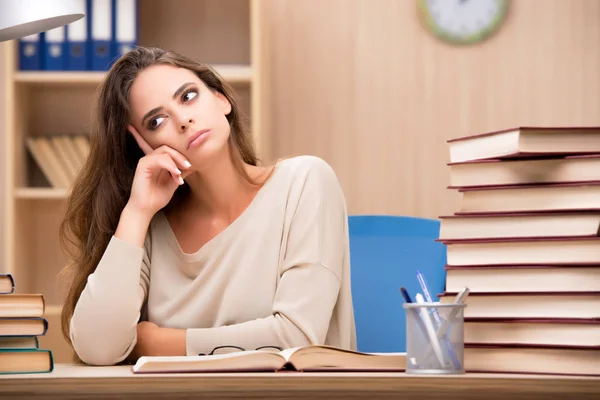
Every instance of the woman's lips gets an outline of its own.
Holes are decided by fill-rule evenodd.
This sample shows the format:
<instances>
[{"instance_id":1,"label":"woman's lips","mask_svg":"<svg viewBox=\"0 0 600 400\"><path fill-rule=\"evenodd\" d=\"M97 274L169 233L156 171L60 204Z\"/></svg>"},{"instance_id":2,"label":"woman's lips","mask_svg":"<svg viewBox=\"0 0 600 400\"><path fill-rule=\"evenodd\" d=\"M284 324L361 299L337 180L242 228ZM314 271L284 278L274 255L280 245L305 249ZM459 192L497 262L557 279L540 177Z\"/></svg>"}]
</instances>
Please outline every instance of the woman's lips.
<instances>
[{"instance_id":1,"label":"woman's lips","mask_svg":"<svg viewBox=\"0 0 600 400\"><path fill-rule=\"evenodd\" d=\"M189 139L187 149L194 148L192 147L196 147L199 145L205 140L208 135L210 131L210 129L206 129L199 131L196 133Z\"/></svg>"}]
</instances>

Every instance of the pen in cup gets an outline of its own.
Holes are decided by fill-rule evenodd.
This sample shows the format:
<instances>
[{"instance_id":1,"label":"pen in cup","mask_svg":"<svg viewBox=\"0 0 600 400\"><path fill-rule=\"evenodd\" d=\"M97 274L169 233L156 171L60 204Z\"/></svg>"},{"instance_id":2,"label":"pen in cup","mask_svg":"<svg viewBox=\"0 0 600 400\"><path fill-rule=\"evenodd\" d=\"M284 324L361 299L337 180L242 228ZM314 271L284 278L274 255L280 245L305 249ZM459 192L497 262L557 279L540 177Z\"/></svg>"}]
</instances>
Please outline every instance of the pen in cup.
<instances>
[{"instance_id":1,"label":"pen in cup","mask_svg":"<svg viewBox=\"0 0 600 400\"><path fill-rule=\"evenodd\" d=\"M445 336L449 327L456 316L460 311L458 308L453 310L447 318L442 324L439 329L437 335L440 339ZM469 295L470 291L469 289L465 287L458 293L455 299L454 303L459 304L463 304L465 299Z\"/></svg>"},{"instance_id":2,"label":"pen in cup","mask_svg":"<svg viewBox=\"0 0 600 400\"><path fill-rule=\"evenodd\" d=\"M432 346L435 354L441 366L441 368L445 368L445 362L440 344L438 340L432 320L428 311L426 307L419 307L419 311L429 337ZM418 304L425 303L425 301L420 293L416 293L416 300Z\"/></svg>"},{"instance_id":3,"label":"pen in cup","mask_svg":"<svg viewBox=\"0 0 600 400\"><path fill-rule=\"evenodd\" d=\"M417 281L418 279L420 285L423 292L423 295L426 301L432 303L434 302L424 277L418 269L416 273L417 275ZM433 309L432 311L435 321L438 325L438 327L441 323L441 320L439 314L436 309Z\"/></svg>"},{"instance_id":4,"label":"pen in cup","mask_svg":"<svg viewBox=\"0 0 600 400\"><path fill-rule=\"evenodd\" d=\"M443 343L448 352L452 362L455 368L461 368L462 366L455 353L450 342L444 333L443 335L436 334L436 338L441 337ZM423 294L428 303L434 303L433 299L430 292L429 288L422 273L417 269L417 279L423 291ZM431 311L434 321L434 328L436 332L440 329L443 323L436 308L433 308ZM446 330L448 329L446 326Z\"/></svg>"},{"instance_id":5,"label":"pen in cup","mask_svg":"<svg viewBox=\"0 0 600 400\"><path fill-rule=\"evenodd\" d=\"M421 317L419 316L419 312L415 309L409 309L408 311L412 313L414 313L415 319L421 330L424 335L427 336L428 332L423 322ZM410 296L405 287L400 287L400 291L406 303L413 303L413 301Z\"/></svg>"}]
</instances>

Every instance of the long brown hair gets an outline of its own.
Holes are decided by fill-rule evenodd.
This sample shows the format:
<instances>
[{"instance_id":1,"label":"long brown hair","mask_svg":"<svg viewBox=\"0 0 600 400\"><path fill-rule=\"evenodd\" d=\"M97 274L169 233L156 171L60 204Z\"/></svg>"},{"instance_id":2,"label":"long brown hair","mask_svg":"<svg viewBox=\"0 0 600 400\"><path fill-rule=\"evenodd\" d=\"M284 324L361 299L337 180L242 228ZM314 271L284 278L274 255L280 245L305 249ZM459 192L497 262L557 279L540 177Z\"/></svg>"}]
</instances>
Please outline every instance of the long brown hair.
<instances>
[{"instance_id":1,"label":"long brown hair","mask_svg":"<svg viewBox=\"0 0 600 400\"><path fill-rule=\"evenodd\" d=\"M86 284L88 276L94 272L118 224L120 215L130 196L130 190L138 161L144 154L127 131L130 115L128 102L130 89L137 75L146 68L156 64L166 64L191 70L208 88L224 95L231 104L231 111L227 116L231 130L229 140L230 154L238 172L252 183L242 163L257 165L258 161L244 115L237 104L233 90L212 68L176 53L157 48L139 47L124 55L112 66L98 91L90 141L90 153L73 186L67 205L66 213L59 230L61 245L68 257L68 263L61 273L69 285L61 316L62 332L67 342L71 344L69 332L70 321L76 304ZM189 193L189 187L185 184L177 189L172 201L177 201Z\"/></svg>"}]
</instances>

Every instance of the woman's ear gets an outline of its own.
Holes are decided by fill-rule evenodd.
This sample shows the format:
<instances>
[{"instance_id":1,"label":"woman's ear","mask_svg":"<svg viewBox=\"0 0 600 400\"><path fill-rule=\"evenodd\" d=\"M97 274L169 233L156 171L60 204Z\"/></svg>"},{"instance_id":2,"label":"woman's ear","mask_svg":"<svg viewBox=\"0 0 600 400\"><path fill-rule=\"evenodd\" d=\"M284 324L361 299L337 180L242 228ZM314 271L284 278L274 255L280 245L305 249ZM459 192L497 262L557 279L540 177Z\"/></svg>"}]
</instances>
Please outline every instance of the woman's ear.
<instances>
[{"instance_id":1,"label":"woman's ear","mask_svg":"<svg viewBox=\"0 0 600 400\"><path fill-rule=\"evenodd\" d=\"M224 115L228 115L231 113L232 109L231 103L229 101L226 96L221 93L217 91L215 91L218 100L221 105Z\"/></svg>"}]
</instances>

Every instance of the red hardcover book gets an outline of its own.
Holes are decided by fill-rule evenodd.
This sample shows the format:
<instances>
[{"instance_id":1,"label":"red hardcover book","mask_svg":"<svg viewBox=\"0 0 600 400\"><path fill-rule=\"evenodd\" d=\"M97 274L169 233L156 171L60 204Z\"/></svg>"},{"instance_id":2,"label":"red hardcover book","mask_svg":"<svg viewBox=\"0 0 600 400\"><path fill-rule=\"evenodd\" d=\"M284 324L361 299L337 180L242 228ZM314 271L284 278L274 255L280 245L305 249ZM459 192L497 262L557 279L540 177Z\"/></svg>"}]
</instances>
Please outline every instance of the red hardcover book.
<instances>
[{"instance_id":1,"label":"red hardcover book","mask_svg":"<svg viewBox=\"0 0 600 400\"><path fill-rule=\"evenodd\" d=\"M460 162L483 159L546 156L550 155L587 154L600 153L600 127L593 126L585 127L545 127L521 126L502 130L471 135L452 139L447 141L450 148L450 162Z\"/></svg>"},{"instance_id":2,"label":"red hardcover book","mask_svg":"<svg viewBox=\"0 0 600 400\"><path fill-rule=\"evenodd\" d=\"M583 347L600 349L600 320L578 319L521 319L499 318L495 319L475 318L466 318L464 322L464 341L466 346L477 345L530 346L571 347Z\"/></svg>"},{"instance_id":3,"label":"red hardcover book","mask_svg":"<svg viewBox=\"0 0 600 400\"><path fill-rule=\"evenodd\" d=\"M591 237L600 235L600 212L572 212L549 211L545 212L460 214L443 216L439 217L441 223L439 241L463 240L467 239L556 237L560 236L569 237Z\"/></svg>"},{"instance_id":4,"label":"red hardcover book","mask_svg":"<svg viewBox=\"0 0 600 400\"><path fill-rule=\"evenodd\" d=\"M447 251L447 264L455 266L480 265L567 265L575 264L594 265L600 264L600 237L594 236L592 237L575 237L489 238L444 241Z\"/></svg>"},{"instance_id":5,"label":"red hardcover book","mask_svg":"<svg viewBox=\"0 0 600 400\"><path fill-rule=\"evenodd\" d=\"M459 215L468 214L509 214L513 213L594 211L598 212L600 208L600 181L588 181L584 182L551 184L511 185L481 187L475 188L463 188L458 191L462 194L460 208L455 214Z\"/></svg>"},{"instance_id":6,"label":"red hardcover book","mask_svg":"<svg viewBox=\"0 0 600 400\"><path fill-rule=\"evenodd\" d=\"M537 374L548 374L594 376L600 376L600 349L592 349L585 347L572 347L568 348L551 346L525 346L477 345L464 346L464 359L465 371L470 372Z\"/></svg>"},{"instance_id":7,"label":"red hardcover book","mask_svg":"<svg viewBox=\"0 0 600 400\"><path fill-rule=\"evenodd\" d=\"M473 187L480 187L510 185L521 185L594 181L600 180L600 154L591 154L589 155L563 156L549 156L544 158L502 159L480 160L452 163L448 163L450 174L450 184L449 188L454 189Z\"/></svg>"},{"instance_id":8,"label":"red hardcover book","mask_svg":"<svg viewBox=\"0 0 600 400\"><path fill-rule=\"evenodd\" d=\"M540 292L600 292L600 265L581 265L574 264L561 266L555 265L537 265L533 266L517 265L455 266L446 265L446 292L457 292L467 286L471 293L484 293L523 292L527 293Z\"/></svg>"},{"instance_id":9,"label":"red hardcover book","mask_svg":"<svg viewBox=\"0 0 600 400\"><path fill-rule=\"evenodd\" d=\"M464 300L467 305L464 310L464 318L513 319L581 319L600 320L600 292L505 292L501 293L472 293ZM453 303L457 293L445 292L438 296L441 303Z\"/></svg>"}]
</instances>

